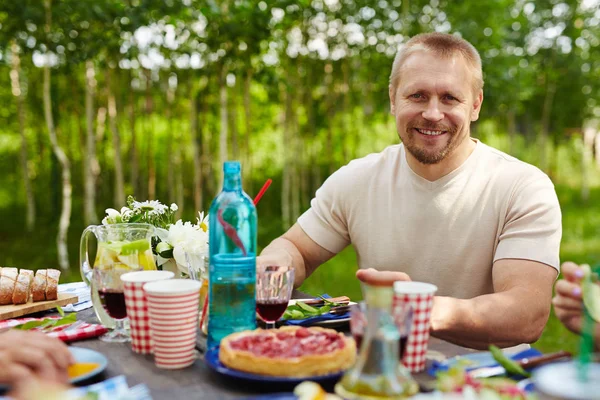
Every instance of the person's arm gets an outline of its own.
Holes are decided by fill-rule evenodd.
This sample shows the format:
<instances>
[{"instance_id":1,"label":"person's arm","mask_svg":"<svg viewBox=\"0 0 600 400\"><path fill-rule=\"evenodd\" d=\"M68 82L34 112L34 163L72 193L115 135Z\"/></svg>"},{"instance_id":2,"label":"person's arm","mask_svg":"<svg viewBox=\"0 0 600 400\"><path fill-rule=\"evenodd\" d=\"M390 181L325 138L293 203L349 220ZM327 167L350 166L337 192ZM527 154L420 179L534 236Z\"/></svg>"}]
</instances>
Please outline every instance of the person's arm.
<instances>
[{"instance_id":1,"label":"person's arm","mask_svg":"<svg viewBox=\"0 0 600 400\"><path fill-rule=\"evenodd\" d=\"M270 265L292 265L295 271L295 287L299 287L308 276L319 266L331 258L336 254L325 249L312 240L303 230L297 222L282 236L272 241L261 253L257 260L257 267L264 267Z\"/></svg>"},{"instance_id":2,"label":"person's arm","mask_svg":"<svg viewBox=\"0 0 600 400\"><path fill-rule=\"evenodd\" d=\"M462 346L485 349L491 344L507 347L536 341L540 336L549 317L553 284L557 275L556 269L534 261L514 259L504 259L494 262L493 275L494 293L480 296L472 299L464 300L446 297L435 297L431 320L431 335Z\"/></svg>"}]
</instances>

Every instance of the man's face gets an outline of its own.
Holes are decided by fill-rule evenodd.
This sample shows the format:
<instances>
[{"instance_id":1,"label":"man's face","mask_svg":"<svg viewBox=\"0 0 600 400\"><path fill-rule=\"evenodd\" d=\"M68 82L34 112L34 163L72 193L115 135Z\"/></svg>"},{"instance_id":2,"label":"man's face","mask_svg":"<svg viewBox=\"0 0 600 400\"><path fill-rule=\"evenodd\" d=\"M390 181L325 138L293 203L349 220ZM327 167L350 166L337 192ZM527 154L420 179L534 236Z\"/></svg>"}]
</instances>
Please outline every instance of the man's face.
<instances>
[{"instance_id":1,"label":"man's face","mask_svg":"<svg viewBox=\"0 0 600 400\"><path fill-rule=\"evenodd\" d=\"M459 55L449 58L441 58L425 51L419 51L407 57L400 74L400 80L395 92L390 87L390 99L398 133L408 152L418 161L423 164L438 164L448 156L461 152L469 147L470 122L477 120L483 97L482 93L475 94L473 90L473 73L463 58Z\"/></svg>"}]
</instances>

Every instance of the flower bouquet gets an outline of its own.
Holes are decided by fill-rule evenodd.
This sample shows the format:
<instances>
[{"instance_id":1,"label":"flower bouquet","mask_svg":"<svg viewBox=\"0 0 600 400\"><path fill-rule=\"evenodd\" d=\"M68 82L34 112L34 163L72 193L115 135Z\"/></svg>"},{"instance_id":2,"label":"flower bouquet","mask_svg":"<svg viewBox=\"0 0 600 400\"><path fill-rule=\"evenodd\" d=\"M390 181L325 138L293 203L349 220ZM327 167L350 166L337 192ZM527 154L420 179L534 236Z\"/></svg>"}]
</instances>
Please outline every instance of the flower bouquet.
<instances>
[{"instance_id":1,"label":"flower bouquet","mask_svg":"<svg viewBox=\"0 0 600 400\"><path fill-rule=\"evenodd\" d=\"M118 210L110 208L106 209L106 216L101 223L105 225L123 223L146 223L152 225L156 228L156 235L152 240L152 247L157 267L175 272L176 276L190 276L189 265L202 268L204 262L203 257L208 256L208 215L204 216L204 212L199 212L197 220L195 224L188 221L184 222L180 219L175 222L175 216L178 206L174 203L168 207L157 200L152 200L141 202L135 200L132 196L128 196L127 205Z\"/></svg>"}]
</instances>

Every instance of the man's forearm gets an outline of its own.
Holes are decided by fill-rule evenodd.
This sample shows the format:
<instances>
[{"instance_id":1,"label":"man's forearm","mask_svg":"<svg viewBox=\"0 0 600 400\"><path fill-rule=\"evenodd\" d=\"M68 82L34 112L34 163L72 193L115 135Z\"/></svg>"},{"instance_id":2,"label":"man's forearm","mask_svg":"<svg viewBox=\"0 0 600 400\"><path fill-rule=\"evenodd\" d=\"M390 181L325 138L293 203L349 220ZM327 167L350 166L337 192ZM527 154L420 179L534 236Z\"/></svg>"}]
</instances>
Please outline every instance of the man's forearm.
<instances>
[{"instance_id":1,"label":"man's forearm","mask_svg":"<svg viewBox=\"0 0 600 400\"><path fill-rule=\"evenodd\" d=\"M480 296L473 299L465 300L446 297L435 297L431 321L431 335L462 346L485 349L491 344L506 347L533 342L540 336L549 314L549 305L541 304L535 300L528 305L519 300L529 296L519 296L518 291L524 289L517 289L510 291Z\"/></svg>"},{"instance_id":2,"label":"man's forearm","mask_svg":"<svg viewBox=\"0 0 600 400\"><path fill-rule=\"evenodd\" d=\"M281 237L279 237L271 242L267 247L265 247L261 253L261 257L264 256L268 257L269 256L277 257L277 259L281 257L281 253L284 252L291 258L291 264L295 271L295 280L294 287L296 288L300 286L307 277L306 269L304 259L298 249L291 241Z\"/></svg>"}]
</instances>

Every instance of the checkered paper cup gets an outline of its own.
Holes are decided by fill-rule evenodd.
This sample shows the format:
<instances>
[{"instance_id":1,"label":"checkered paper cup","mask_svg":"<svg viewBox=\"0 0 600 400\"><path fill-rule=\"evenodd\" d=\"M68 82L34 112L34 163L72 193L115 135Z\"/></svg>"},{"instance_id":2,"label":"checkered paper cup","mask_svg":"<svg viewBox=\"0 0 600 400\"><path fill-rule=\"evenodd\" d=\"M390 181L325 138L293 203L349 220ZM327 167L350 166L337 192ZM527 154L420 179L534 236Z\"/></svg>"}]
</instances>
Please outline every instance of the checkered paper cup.
<instances>
[{"instance_id":1,"label":"checkered paper cup","mask_svg":"<svg viewBox=\"0 0 600 400\"><path fill-rule=\"evenodd\" d=\"M404 365L408 368L410 372L419 372L425 369L426 363L426 356L429 337L430 319L434 295L437 290L436 286L431 284L420 282L411 282L399 281L394 283L394 291L393 308L402 304L409 303L413 311L413 320L405 352L402 361Z\"/></svg>"},{"instance_id":2,"label":"checkered paper cup","mask_svg":"<svg viewBox=\"0 0 600 400\"><path fill-rule=\"evenodd\" d=\"M172 280L148 283L143 286L147 296L151 330L154 348L155 363L157 367L165 369L177 369L184 368L194 363L196 356L195 347L198 324L198 315L199 293L201 286L201 282L193 280L181 279L172 279Z\"/></svg>"},{"instance_id":3,"label":"checkered paper cup","mask_svg":"<svg viewBox=\"0 0 600 400\"><path fill-rule=\"evenodd\" d=\"M169 271L154 271L144 271L132 272L121 275L121 279L124 284L124 292L127 312L130 322L132 350L137 353L144 354L149 354L153 352L152 339L150 329L148 309L146 296L143 287L145 283L170 279L174 277L174 273Z\"/></svg>"}]
</instances>

